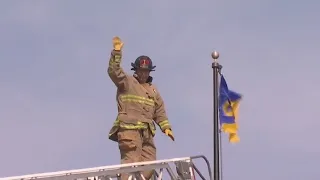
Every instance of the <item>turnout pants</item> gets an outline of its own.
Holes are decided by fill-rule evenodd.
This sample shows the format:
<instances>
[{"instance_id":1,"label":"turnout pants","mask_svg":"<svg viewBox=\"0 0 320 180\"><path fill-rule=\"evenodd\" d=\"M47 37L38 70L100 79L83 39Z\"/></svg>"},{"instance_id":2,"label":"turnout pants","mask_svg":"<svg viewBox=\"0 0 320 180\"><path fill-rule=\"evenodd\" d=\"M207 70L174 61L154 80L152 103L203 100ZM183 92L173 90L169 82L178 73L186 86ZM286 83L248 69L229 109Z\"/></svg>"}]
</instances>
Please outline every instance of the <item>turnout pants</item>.
<instances>
[{"instance_id":1,"label":"turnout pants","mask_svg":"<svg viewBox=\"0 0 320 180\"><path fill-rule=\"evenodd\" d=\"M124 129L120 128L118 134L117 133L118 139L118 144L121 156L121 164L139 162L156 160L156 148L155 146L153 137L149 128L145 129L137 130L132 130ZM148 180L152 177L154 171L149 171L145 172L142 172L144 177ZM128 180L129 175L127 174L122 174L121 176L121 180Z\"/></svg>"}]
</instances>

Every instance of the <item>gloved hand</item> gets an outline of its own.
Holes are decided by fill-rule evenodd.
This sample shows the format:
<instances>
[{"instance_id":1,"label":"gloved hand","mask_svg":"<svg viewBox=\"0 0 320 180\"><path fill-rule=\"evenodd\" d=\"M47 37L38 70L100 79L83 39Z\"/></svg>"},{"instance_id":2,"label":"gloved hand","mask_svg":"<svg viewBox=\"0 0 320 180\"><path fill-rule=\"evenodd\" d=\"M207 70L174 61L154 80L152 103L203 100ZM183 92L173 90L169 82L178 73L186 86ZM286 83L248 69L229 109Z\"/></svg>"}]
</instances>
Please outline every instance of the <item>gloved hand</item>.
<instances>
[{"instance_id":1,"label":"gloved hand","mask_svg":"<svg viewBox=\"0 0 320 180\"><path fill-rule=\"evenodd\" d=\"M175 140L173 134L173 133L170 129L166 129L165 132L165 134L171 138L173 142Z\"/></svg>"},{"instance_id":2,"label":"gloved hand","mask_svg":"<svg viewBox=\"0 0 320 180\"><path fill-rule=\"evenodd\" d=\"M120 51L122 49L123 43L119 37L117 36L115 37L114 37L112 41L113 41L113 46L114 50Z\"/></svg>"}]
</instances>

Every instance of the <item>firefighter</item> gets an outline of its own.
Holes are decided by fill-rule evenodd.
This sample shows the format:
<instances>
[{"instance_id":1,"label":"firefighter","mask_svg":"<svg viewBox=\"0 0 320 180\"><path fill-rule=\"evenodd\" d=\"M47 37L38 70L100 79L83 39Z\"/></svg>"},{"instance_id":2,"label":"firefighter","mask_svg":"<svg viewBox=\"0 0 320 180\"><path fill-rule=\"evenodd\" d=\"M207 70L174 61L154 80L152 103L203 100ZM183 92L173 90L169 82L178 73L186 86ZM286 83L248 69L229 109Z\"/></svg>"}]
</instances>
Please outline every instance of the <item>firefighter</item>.
<instances>
[{"instance_id":1,"label":"firefighter","mask_svg":"<svg viewBox=\"0 0 320 180\"><path fill-rule=\"evenodd\" d=\"M121 164L156 160L156 148L154 143L155 129L156 131L155 123L159 126L162 132L164 133L174 141L174 138L171 126L168 120L163 99L156 88L152 83L153 78L150 76L150 72L154 70L156 66L153 66L152 60L147 56L139 56L132 65L133 75L126 74L121 66L122 56L122 51L123 43L119 37L113 37L113 49L111 52L108 69L108 74L110 78L117 87L117 92L116 97L118 109L118 114L113 126L109 133L109 139L118 143L121 157ZM153 171L146 172L143 172L144 177L147 179L151 178ZM122 175L120 179L128 179L128 175Z\"/></svg>"}]
</instances>

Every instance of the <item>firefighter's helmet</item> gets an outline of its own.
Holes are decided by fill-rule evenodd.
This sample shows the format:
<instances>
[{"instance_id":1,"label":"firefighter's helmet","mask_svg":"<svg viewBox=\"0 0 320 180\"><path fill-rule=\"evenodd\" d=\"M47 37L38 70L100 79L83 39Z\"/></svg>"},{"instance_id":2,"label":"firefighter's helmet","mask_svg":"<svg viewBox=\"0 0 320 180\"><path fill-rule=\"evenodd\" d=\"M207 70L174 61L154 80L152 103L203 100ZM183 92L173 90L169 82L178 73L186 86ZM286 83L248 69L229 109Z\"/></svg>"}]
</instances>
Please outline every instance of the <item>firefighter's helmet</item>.
<instances>
[{"instance_id":1,"label":"firefighter's helmet","mask_svg":"<svg viewBox=\"0 0 320 180\"><path fill-rule=\"evenodd\" d=\"M157 66L153 66L152 60L147 56L143 55L141 56L140 56L136 59L134 63L131 63L132 68L131 69L131 70L144 69L148 69L150 71L154 71L154 68Z\"/></svg>"}]
</instances>

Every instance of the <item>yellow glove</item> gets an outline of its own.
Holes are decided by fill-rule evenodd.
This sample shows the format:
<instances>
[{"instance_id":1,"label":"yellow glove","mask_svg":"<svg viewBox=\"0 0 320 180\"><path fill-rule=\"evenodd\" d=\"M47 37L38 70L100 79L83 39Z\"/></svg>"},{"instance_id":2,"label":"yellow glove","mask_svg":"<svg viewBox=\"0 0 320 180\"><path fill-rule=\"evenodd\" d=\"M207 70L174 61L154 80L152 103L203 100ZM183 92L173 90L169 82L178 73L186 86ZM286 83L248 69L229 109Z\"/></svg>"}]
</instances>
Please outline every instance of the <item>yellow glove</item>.
<instances>
[{"instance_id":1,"label":"yellow glove","mask_svg":"<svg viewBox=\"0 0 320 180\"><path fill-rule=\"evenodd\" d=\"M112 41L113 41L113 46L114 50L120 51L122 49L123 43L119 37L117 36L115 37L114 37Z\"/></svg>"},{"instance_id":2,"label":"yellow glove","mask_svg":"<svg viewBox=\"0 0 320 180\"><path fill-rule=\"evenodd\" d=\"M174 140L173 132L169 129L166 129L165 132L165 134L171 138L172 140L173 142Z\"/></svg>"}]
</instances>

